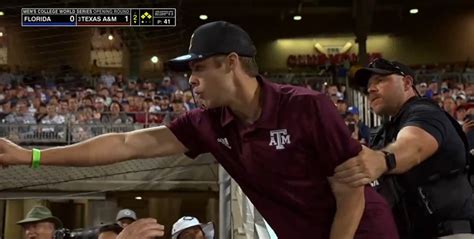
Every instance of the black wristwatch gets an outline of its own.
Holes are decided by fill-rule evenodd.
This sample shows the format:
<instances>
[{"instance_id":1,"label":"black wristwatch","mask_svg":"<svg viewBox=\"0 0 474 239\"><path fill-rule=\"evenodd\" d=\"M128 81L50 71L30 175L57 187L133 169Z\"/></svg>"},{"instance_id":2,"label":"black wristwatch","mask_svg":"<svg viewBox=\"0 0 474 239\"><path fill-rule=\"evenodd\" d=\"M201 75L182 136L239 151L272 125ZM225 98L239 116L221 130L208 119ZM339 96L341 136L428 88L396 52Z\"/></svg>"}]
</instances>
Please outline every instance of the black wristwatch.
<instances>
[{"instance_id":1,"label":"black wristwatch","mask_svg":"<svg viewBox=\"0 0 474 239\"><path fill-rule=\"evenodd\" d=\"M392 153L385 151L380 151L383 152L385 156L385 160L387 168L387 172L389 172L395 168L396 166L396 159L394 153Z\"/></svg>"}]
</instances>

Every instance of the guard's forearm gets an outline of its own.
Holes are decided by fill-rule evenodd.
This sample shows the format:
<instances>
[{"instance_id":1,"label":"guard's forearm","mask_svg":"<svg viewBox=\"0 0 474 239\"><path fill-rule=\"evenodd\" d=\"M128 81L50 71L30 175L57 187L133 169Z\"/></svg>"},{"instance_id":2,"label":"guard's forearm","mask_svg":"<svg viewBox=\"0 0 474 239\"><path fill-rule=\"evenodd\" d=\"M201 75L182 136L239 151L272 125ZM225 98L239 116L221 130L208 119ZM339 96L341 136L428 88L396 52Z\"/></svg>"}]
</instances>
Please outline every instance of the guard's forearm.
<instances>
[{"instance_id":1,"label":"guard's forearm","mask_svg":"<svg viewBox=\"0 0 474 239\"><path fill-rule=\"evenodd\" d=\"M60 147L55 147L42 150L41 157L41 165L76 166L89 166L109 164L126 160L132 157L130 151L126 145L126 134L122 133L109 133L76 144ZM31 157L25 160L27 165L31 162Z\"/></svg>"},{"instance_id":2,"label":"guard's forearm","mask_svg":"<svg viewBox=\"0 0 474 239\"><path fill-rule=\"evenodd\" d=\"M400 130L395 141L386 147L386 151L394 153L396 160L396 168L389 172L393 174L398 174L406 172L430 157L438 150L439 146L438 140L435 139L434 136L429 133L423 129L415 126L406 126Z\"/></svg>"},{"instance_id":3,"label":"guard's forearm","mask_svg":"<svg viewBox=\"0 0 474 239\"><path fill-rule=\"evenodd\" d=\"M398 174L406 172L412 168L419 164L423 161L421 151L422 153L422 147L421 142L412 142L404 140L398 140L393 143L389 145L385 148L386 151L394 153L396 160L396 167L388 173L393 174Z\"/></svg>"}]
</instances>

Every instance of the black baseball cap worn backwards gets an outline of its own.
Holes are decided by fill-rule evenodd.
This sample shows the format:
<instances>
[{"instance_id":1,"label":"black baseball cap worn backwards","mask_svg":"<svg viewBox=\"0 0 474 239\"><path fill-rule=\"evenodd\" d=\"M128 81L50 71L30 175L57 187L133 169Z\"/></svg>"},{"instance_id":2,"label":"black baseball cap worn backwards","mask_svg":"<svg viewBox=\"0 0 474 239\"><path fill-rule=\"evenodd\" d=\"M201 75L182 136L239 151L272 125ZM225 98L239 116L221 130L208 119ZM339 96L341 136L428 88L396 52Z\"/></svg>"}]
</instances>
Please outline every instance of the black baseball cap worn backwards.
<instances>
[{"instance_id":1,"label":"black baseball cap worn backwards","mask_svg":"<svg viewBox=\"0 0 474 239\"><path fill-rule=\"evenodd\" d=\"M256 49L249 35L239 26L223 21L215 21L202 25L196 29L191 37L188 54L177 57L168 61L168 66L175 71L185 71L189 70L189 62L197 60L201 60L215 55L226 54L233 52L237 53L239 56L252 57L256 56Z\"/></svg>"}]
</instances>

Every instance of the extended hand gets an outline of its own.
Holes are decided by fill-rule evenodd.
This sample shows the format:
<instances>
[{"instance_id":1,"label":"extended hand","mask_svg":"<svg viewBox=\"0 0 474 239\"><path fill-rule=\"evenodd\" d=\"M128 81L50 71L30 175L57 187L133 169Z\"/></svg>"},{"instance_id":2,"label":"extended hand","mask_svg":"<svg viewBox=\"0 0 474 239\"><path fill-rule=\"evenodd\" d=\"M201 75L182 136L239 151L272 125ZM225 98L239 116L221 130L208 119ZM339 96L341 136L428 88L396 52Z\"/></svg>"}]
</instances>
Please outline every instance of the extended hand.
<instances>
[{"instance_id":1,"label":"extended hand","mask_svg":"<svg viewBox=\"0 0 474 239\"><path fill-rule=\"evenodd\" d=\"M375 180L381 176L387 169L383 152L373 150L362 145L363 148L361 152L356 156L348 160L335 168L334 179L340 182L348 184L355 187L365 185Z\"/></svg>"},{"instance_id":2,"label":"extended hand","mask_svg":"<svg viewBox=\"0 0 474 239\"><path fill-rule=\"evenodd\" d=\"M164 225L158 224L156 219L150 218L144 218L136 221L124 228L124 230L118 235L116 239L150 239L156 237L160 237L164 235Z\"/></svg>"}]
</instances>

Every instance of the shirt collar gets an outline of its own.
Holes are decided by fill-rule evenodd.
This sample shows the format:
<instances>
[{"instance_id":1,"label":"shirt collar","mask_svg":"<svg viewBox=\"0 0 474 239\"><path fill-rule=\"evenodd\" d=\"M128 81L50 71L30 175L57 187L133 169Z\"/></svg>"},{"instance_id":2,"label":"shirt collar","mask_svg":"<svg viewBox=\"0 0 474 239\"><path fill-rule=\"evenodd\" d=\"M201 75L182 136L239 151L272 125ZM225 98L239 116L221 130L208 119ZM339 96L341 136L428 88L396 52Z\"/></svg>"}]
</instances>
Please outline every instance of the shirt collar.
<instances>
[{"instance_id":1,"label":"shirt collar","mask_svg":"<svg viewBox=\"0 0 474 239\"><path fill-rule=\"evenodd\" d=\"M276 117L279 109L280 95L280 90L278 85L270 82L260 76L257 76L257 80L260 86L260 100L262 109L261 114L259 118L253 125L258 128L267 128L271 129L276 127L278 122L278 117ZM236 118L229 107L222 107L221 119L220 120L222 127L226 126Z\"/></svg>"}]
</instances>

